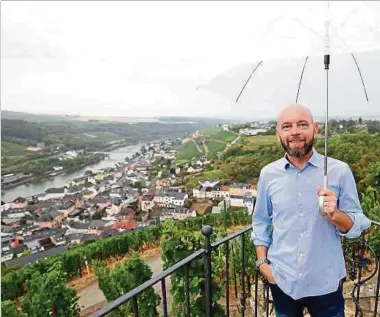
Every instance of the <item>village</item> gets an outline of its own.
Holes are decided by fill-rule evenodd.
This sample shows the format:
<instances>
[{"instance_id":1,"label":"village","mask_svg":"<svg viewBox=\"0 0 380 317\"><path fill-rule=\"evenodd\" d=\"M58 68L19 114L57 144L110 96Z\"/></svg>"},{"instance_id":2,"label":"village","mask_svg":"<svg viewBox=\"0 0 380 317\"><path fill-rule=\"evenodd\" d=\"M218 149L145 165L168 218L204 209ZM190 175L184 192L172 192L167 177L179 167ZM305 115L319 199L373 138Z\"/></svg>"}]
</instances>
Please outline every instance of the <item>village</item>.
<instances>
[{"instance_id":1,"label":"village","mask_svg":"<svg viewBox=\"0 0 380 317\"><path fill-rule=\"evenodd\" d=\"M181 144L181 139L160 142L154 142L142 147L139 153L114 166L95 171L86 171L84 175L68 182L64 187L47 189L44 193L37 194L31 197L19 197L1 206L2 240L1 261L8 265L23 265L63 252L71 246L122 234L127 231L138 230L148 226L154 225L167 219L183 220L190 217L195 217L208 213L218 213L229 210L245 208L250 215L253 210L256 194L255 185L242 183L226 185L218 179L201 179L194 188L187 191L185 186L186 180L212 166L213 161L205 156L198 157L181 166L173 164ZM223 125L222 130L227 129Z\"/></svg>"}]
</instances>

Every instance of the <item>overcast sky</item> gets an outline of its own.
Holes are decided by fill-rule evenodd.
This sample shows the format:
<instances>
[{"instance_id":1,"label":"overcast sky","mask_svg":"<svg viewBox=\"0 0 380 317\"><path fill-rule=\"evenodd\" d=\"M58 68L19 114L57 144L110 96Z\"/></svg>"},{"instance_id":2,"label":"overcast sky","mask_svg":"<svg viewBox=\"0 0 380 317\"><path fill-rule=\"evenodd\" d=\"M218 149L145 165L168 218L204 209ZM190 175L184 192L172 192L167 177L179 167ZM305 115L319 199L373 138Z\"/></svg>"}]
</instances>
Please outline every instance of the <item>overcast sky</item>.
<instances>
[{"instance_id":1,"label":"overcast sky","mask_svg":"<svg viewBox=\"0 0 380 317\"><path fill-rule=\"evenodd\" d=\"M323 3L311 2L217 2L189 1L149 2L145 1L107 2L48 1L34 2L7 1L1 3L1 98L2 110L22 111L79 115L146 116L171 115L242 116L246 110L240 112L228 99L205 89L195 89L199 86L204 86L215 77L242 63L268 58L287 57L319 52L323 45ZM349 36L350 41L342 42L345 46L353 44L354 49L379 49L380 39L378 31L380 12L378 4L369 2L365 7L358 3L340 4L339 12L345 12L347 20L354 21L344 31L359 31L361 37ZM360 27L363 21L367 22L371 31L367 37ZM260 109L260 115L273 116L273 109ZM341 27L348 21L336 19ZM299 45L300 40L314 45Z\"/></svg>"}]
</instances>

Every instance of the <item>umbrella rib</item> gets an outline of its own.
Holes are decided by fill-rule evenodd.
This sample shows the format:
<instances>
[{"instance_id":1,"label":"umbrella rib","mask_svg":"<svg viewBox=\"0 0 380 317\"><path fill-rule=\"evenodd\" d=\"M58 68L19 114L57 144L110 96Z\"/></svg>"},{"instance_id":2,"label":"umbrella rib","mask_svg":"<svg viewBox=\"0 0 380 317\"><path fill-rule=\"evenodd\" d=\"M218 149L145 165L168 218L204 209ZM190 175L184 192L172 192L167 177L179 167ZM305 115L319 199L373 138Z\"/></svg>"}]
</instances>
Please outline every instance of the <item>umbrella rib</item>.
<instances>
[{"instance_id":1,"label":"umbrella rib","mask_svg":"<svg viewBox=\"0 0 380 317\"><path fill-rule=\"evenodd\" d=\"M296 103L298 102L299 94L302 81L304 72L308 58L308 55L305 59L305 60L301 74L298 86L297 94L296 99Z\"/></svg>"},{"instance_id":2,"label":"umbrella rib","mask_svg":"<svg viewBox=\"0 0 380 317\"><path fill-rule=\"evenodd\" d=\"M359 75L361 79L362 84L366 98L367 102L369 101L368 95L367 92L364 81L364 79L363 79L361 71L356 59L353 53L351 53L352 56L356 65Z\"/></svg>"},{"instance_id":3,"label":"umbrella rib","mask_svg":"<svg viewBox=\"0 0 380 317\"><path fill-rule=\"evenodd\" d=\"M263 62L264 61L260 61L253 70L252 72L245 83L238 96L235 102L236 103L238 102L246 86L250 80L252 76L258 68Z\"/></svg>"}]
</instances>

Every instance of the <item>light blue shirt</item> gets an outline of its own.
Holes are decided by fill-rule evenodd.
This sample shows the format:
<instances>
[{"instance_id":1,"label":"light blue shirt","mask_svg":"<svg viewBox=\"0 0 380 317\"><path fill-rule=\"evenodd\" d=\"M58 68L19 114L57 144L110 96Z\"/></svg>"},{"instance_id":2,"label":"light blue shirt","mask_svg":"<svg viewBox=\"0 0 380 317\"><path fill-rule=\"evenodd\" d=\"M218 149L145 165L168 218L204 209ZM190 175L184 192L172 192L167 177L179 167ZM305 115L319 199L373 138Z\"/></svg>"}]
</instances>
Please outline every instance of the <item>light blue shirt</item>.
<instances>
[{"instance_id":1,"label":"light blue shirt","mask_svg":"<svg viewBox=\"0 0 380 317\"><path fill-rule=\"evenodd\" d=\"M353 222L352 228L345 234L341 233L331 222L318 213L318 198L316 187L323 186L323 156L313 149L313 154L302 170L297 169L284 157L279 160L269 164L262 169L259 177L257 198L252 220L252 240L254 245L262 245L268 247L268 252L267 256L271 264L274 279L281 290L296 300L304 297L322 295L336 291L340 280L346 276L346 271L343 252L340 237L354 238L360 236L361 232L370 226L370 220L365 217L361 208L354 178L350 168L346 163L332 158L328 158L328 187L335 192L338 199L337 208L349 215Z\"/></svg>"}]
</instances>

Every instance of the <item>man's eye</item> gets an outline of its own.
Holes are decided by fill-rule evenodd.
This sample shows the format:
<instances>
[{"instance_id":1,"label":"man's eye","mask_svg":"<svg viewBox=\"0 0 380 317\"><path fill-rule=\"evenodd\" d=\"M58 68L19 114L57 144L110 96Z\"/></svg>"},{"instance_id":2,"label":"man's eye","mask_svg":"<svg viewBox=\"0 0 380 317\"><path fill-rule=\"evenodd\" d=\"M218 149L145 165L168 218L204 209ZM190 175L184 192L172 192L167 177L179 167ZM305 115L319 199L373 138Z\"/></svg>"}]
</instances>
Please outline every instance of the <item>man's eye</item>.
<instances>
[{"instance_id":1,"label":"man's eye","mask_svg":"<svg viewBox=\"0 0 380 317\"><path fill-rule=\"evenodd\" d=\"M284 127L283 125L283 130L286 130L290 128L290 125L285 125Z\"/></svg>"},{"instance_id":2,"label":"man's eye","mask_svg":"<svg viewBox=\"0 0 380 317\"><path fill-rule=\"evenodd\" d=\"M301 127L308 127L308 124L306 123L301 123Z\"/></svg>"}]
</instances>

